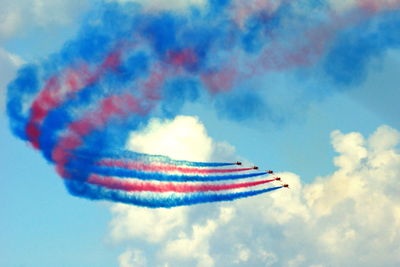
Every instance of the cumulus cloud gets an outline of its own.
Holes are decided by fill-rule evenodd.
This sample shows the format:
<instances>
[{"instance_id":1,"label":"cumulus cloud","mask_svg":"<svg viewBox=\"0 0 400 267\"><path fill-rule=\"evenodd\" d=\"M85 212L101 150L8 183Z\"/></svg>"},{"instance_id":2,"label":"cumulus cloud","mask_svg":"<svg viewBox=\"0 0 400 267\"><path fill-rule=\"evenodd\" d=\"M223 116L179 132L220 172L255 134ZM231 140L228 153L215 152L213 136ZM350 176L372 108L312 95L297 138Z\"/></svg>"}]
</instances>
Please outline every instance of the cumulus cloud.
<instances>
[{"instance_id":1,"label":"cumulus cloud","mask_svg":"<svg viewBox=\"0 0 400 267\"><path fill-rule=\"evenodd\" d=\"M196 118L185 116L180 116L172 121L163 122L162 120L156 118L151 120L147 128L139 133L135 132L131 133L128 144L128 149L135 151L152 154L159 154L168 155L176 159L198 160L200 159L209 158L212 151L212 140L206 134L205 127Z\"/></svg>"},{"instance_id":2,"label":"cumulus cloud","mask_svg":"<svg viewBox=\"0 0 400 267\"><path fill-rule=\"evenodd\" d=\"M337 131L332 134L333 146L340 154L334 161L338 169L335 173L328 177L318 179L315 183L306 187L304 191L306 205L312 214L310 223L319 231L316 241L325 254L329 255L332 261L338 265L352 262L351 256L358 255L356 262L353 266L397 266L400 262L399 249L398 244L400 240L399 221L400 202L398 197L400 188L398 178L400 174L400 156L396 147L400 139L400 133L387 126L381 126L368 140L357 133L343 134Z\"/></svg>"},{"instance_id":3,"label":"cumulus cloud","mask_svg":"<svg viewBox=\"0 0 400 267\"><path fill-rule=\"evenodd\" d=\"M214 266L214 260L210 253L210 239L221 226L228 223L234 216L234 208L222 207L219 210L219 214L217 218L209 219L204 224L192 224L191 234L188 235L185 231L179 232L178 237L168 242L165 248L162 252L162 257L166 260L190 261L194 260L197 264L197 266L201 267Z\"/></svg>"},{"instance_id":4,"label":"cumulus cloud","mask_svg":"<svg viewBox=\"0 0 400 267\"><path fill-rule=\"evenodd\" d=\"M187 216L187 208L182 207L171 210L160 209L156 210L134 207L122 204L114 204L111 209L113 216L111 224L111 234L112 238L116 243L124 240L139 239L152 243L156 243L162 241L178 228L182 227L186 224Z\"/></svg>"},{"instance_id":5,"label":"cumulus cloud","mask_svg":"<svg viewBox=\"0 0 400 267\"><path fill-rule=\"evenodd\" d=\"M356 132L348 133L333 131L331 135L333 147L338 154L333 160L337 168L335 172L325 177L317 177L312 184L303 184L299 176L292 173L279 173L291 186L291 190L281 190L260 196L227 203L207 204L168 210L152 210L117 204L112 207L114 218L111 224L111 235L115 242L123 241L138 244L138 239L152 248L145 251L143 257L152 260L149 266L314 266L398 266L400 262L400 191L400 155L398 148L400 132L388 126L381 126L368 138ZM187 149L183 154L171 154L177 157L190 154L200 145L203 149L201 153L192 157L196 160L208 160L212 158L218 143L209 138L204 128L197 118L179 116L176 120L167 122L157 121L150 123L148 130L143 130L134 148L140 148L144 151L154 153L159 149L165 153L161 139L171 138L185 125L192 129L197 141L181 137L174 141ZM144 145L152 141L158 143L153 149L146 150Z\"/></svg>"},{"instance_id":6,"label":"cumulus cloud","mask_svg":"<svg viewBox=\"0 0 400 267\"><path fill-rule=\"evenodd\" d=\"M175 159L181 159L195 161L202 161L209 160L214 157L223 157L222 160L226 160L233 157L235 152L233 147L228 144L223 142L219 143L213 141L207 134L205 127L196 117L184 116L178 116L172 121L155 118L151 120L148 126L142 132L132 132L127 144L127 148L134 151L151 154L158 154L167 155Z\"/></svg>"},{"instance_id":7,"label":"cumulus cloud","mask_svg":"<svg viewBox=\"0 0 400 267\"><path fill-rule=\"evenodd\" d=\"M143 267L147 266L147 262L145 257L144 256L142 251L137 249L136 250L128 249L126 251L119 256L119 265L122 267Z\"/></svg>"},{"instance_id":8,"label":"cumulus cloud","mask_svg":"<svg viewBox=\"0 0 400 267\"><path fill-rule=\"evenodd\" d=\"M254 251L261 247L275 256L277 266L397 266L400 262L398 242L400 242L399 219L400 202L399 197L400 155L396 147L399 143L400 133L387 126L382 126L367 139L359 133L342 133L336 130L331 135L333 147L339 155L333 160L338 169L329 176L316 178L312 184L302 184L298 176L287 173L278 174L291 184L291 190L287 191L281 190L275 193L261 197L235 202L238 218L232 221L237 225L245 226L250 225L252 234L240 238L242 230L233 230L235 234L222 231L221 235L233 235L232 244L247 242L251 244L250 251ZM256 254L251 265L267 265Z\"/></svg>"}]
</instances>

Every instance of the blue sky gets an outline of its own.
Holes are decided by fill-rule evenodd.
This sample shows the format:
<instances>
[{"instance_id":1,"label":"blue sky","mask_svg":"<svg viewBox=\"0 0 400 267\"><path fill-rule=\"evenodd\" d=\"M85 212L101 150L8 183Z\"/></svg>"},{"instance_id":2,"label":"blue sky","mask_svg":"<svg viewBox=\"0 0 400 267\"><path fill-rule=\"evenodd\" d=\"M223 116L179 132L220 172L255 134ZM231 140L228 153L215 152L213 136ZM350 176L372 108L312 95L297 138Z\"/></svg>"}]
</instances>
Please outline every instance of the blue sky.
<instances>
[{"instance_id":1,"label":"blue sky","mask_svg":"<svg viewBox=\"0 0 400 267\"><path fill-rule=\"evenodd\" d=\"M7 31L0 27L0 70L8 74L0 78L2 107L0 118L0 177L0 266L261 266L398 266L400 260L396 254L400 234L397 230L400 222L398 190L399 164L398 139L400 127L398 100L400 96L399 84L400 50L385 50L366 65L366 75L360 83L343 88L317 75L308 79L301 79L301 71L272 72L251 78L242 86L255 87L260 92L259 96L272 110L277 119L269 120L269 115L238 121L227 118L217 109L211 108L206 97L197 103L187 103L179 114L191 117L175 125L184 125L189 121L198 126L192 129L193 134L199 133L198 144L181 142L189 154L204 142L206 149L205 155L196 156L203 160L240 158L266 169L276 170L293 185L292 190L238 201L234 203L208 204L170 210L153 210L115 204L107 201L91 201L69 195L53 167L43 159L40 153L12 135L4 108L6 84L14 78L20 62L36 62L59 50L65 41L74 37L82 18L91 7L92 1L72 1L67 4L60 1L39 1L46 11L55 12L51 19L39 12L33 13L25 8L26 1L5 2L6 12L0 14L0 21L8 19L4 14L16 14L19 19ZM380 255L372 261L361 252L372 252L375 248L363 244L377 242L376 252ZM169 122L163 121L158 128L150 128L150 132L164 131ZM141 221L149 228L157 228L159 235L146 228L139 227ZM153 152L144 144L138 144L140 150ZM356 257L346 254L346 249L354 250ZM163 146L161 140L145 139ZM166 138L174 135L174 124L171 133L165 132ZM189 252L176 256L182 247ZM302 230L307 237L295 232L296 228ZM320 86L329 93L319 94ZM182 9L182 1L176 1L176 6ZM371 210L375 215L370 218L366 210ZM343 134L330 134L337 129ZM377 176L384 177L375 184ZM337 240L331 236L340 236L342 240ZM192 1L200 6L203 1ZM317 90L313 94L306 90ZM373 194L370 200L364 198ZM349 180L355 184L345 184Z\"/></svg>"}]
</instances>

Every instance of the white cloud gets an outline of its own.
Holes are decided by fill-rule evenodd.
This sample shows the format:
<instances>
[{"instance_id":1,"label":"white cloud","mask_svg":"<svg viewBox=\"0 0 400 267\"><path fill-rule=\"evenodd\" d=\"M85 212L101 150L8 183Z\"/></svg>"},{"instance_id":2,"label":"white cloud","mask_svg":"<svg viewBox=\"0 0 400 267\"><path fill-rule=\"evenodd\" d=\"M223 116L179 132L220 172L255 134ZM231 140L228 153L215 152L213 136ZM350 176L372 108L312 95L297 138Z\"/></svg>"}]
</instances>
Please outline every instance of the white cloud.
<instances>
[{"instance_id":1,"label":"white cloud","mask_svg":"<svg viewBox=\"0 0 400 267\"><path fill-rule=\"evenodd\" d=\"M80 12L88 6L89 2L88 0L70 0L66 1L62 0L35 0L33 4L32 13L33 17L35 21L38 25L43 26L53 23L64 25L72 22Z\"/></svg>"},{"instance_id":2,"label":"white cloud","mask_svg":"<svg viewBox=\"0 0 400 267\"><path fill-rule=\"evenodd\" d=\"M209 254L209 240L211 236L217 230L217 225L215 221L210 220L204 225L194 225L192 228L192 236L187 236L186 232L181 232L176 240L173 240L167 243L166 247L163 253L163 258L175 260L185 260L196 259L198 267L214 266L214 262L213 258Z\"/></svg>"},{"instance_id":3,"label":"white cloud","mask_svg":"<svg viewBox=\"0 0 400 267\"><path fill-rule=\"evenodd\" d=\"M142 251L141 250L137 250L127 249L126 251L119 256L119 266L122 267L143 267L147 266L147 261Z\"/></svg>"},{"instance_id":4,"label":"white cloud","mask_svg":"<svg viewBox=\"0 0 400 267\"><path fill-rule=\"evenodd\" d=\"M111 209L113 215L113 219L111 222L111 234L112 238L116 243L125 240L136 239L138 238L153 243L162 241L176 229L182 227L186 224L186 218L187 208L183 207L170 210L162 209L155 210L137 207L121 204L114 204Z\"/></svg>"},{"instance_id":5,"label":"white cloud","mask_svg":"<svg viewBox=\"0 0 400 267\"><path fill-rule=\"evenodd\" d=\"M400 136L399 132L387 126L380 127L367 141L358 133L343 134L335 131L332 136L335 149L341 153L334 161L339 168L335 173L328 177L319 180L305 188L304 195L308 208L312 214L312 224L320 234L314 238L326 254L332 257L336 256L336 261L352 262L351 255L360 255L355 266L359 265L370 266L394 266L400 262L398 254L400 248L396 244L400 241L399 220L400 202L398 196L400 185L398 178L400 174L400 156L395 147L398 143Z\"/></svg>"},{"instance_id":6,"label":"white cloud","mask_svg":"<svg viewBox=\"0 0 400 267\"><path fill-rule=\"evenodd\" d=\"M214 260L210 254L210 240L215 233L219 228L233 219L235 215L235 211L233 208L221 207L219 210L219 216L214 219L209 219L203 224L193 224L190 235L183 231L179 233L177 238L169 241L168 242L165 248L162 252L162 260L172 260L174 266L181 265L182 261L193 260L197 261L197 266L202 267L210 267L215 265ZM245 258L249 255L243 255L242 257ZM245 254L246 250L242 249Z\"/></svg>"},{"instance_id":7,"label":"white cloud","mask_svg":"<svg viewBox=\"0 0 400 267\"><path fill-rule=\"evenodd\" d=\"M248 261L250 256L251 256L251 251L246 247L242 244L238 244L237 246L236 244L237 250L236 255L237 253L237 259L235 260L234 261L235 264L239 264L243 262L247 262Z\"/></svg>"},{"instance_id":8,"label":"white cloud","mask_svg":"<svg viewBox=\"0 0 400 267\"><path fill-rule=\"evenodd\" d=\"M40 26L41 27L52 27L55 25L65 25L73 22L89 5L90 0L71 0L67 1L59 0L36 0L32 1L28 0L2 0L0 14L0 41L10 38L30 27Z\"/></svg>"},{"instance_id":9,"label":"white cloud","mask_svg":"<svg viewBox=\"0 0 400 267\"><path fill-rule=\"evenodd\" d=\"M300 254L299 253L296 257L288 261L288 267L295 267L302 266L303 262L304 264L305 258L303 255Z\"/></svg>"},{"instance_id":10,"label":"white cloud","mask_svg":"<svg viewBox=\"0 0 400 267\"><path fill-rule=\"evenodd\" d=\"M196 118L184 116L179 116L172 121L163 122L159 119L152 119L146 129L139 133L135 132L131 133L128 144L128 149L144 153L168 155L173 158L177 159L196 160L201 160L208 159L212 152L212 140L206 134L205 127Z\"/></svg>"},{"instance_id":11,"label":"white cloud","mask_svg":"<svg viewBox=\"0 0 400 267\"><path fill-rule=\"evenodd\" d=\"M21 13L19 10L10 8L9 9L5 8L0 11L0 40L5 39L11 36L15 33L22 23L21 20Z\"/></svg>"},{"instance_id":12,"label":"white cloud","mask_svg":"<svg viewBox=\"0 0 400 267\"><path fill-rule=\"evenodd\" d=\"M225 143L216 143L207 135L205 127L196 117L184 116L179 116L171 121L163 121L156 118L152 119L147 127L140 132L132 132L128 141L127 148L134 151L151 154L158 154L167 155L175 159L182 159L196 161L206 161L216 157L220 160L225 160L232 159L235 152L233 147Z\"/></svg>"},{"instance_id":13,"label":"white cloud","mask_svg":"<svg viewBox=\"0 0 400 267\"><path fill-rule=\"evenodd\" d=\"M207 204L168 210L151 210L122 205L116 205L113 209L114 217L112 229L112 235L118 232L132 240L139 237L154 249L154 253L147 252L157 263L169 266L195 265L202 266L396 266L400 264L400 182L400 155L397 147L400 140L400 132L387 126L381 126L368 139L356 132L345 134L335 130L331 135L332 144L338 155L333 161L337 168L335 172L325 177L317 177L312 184L302 184L300 176L290 173L277 174L290 184L290 190L281 190L260 196L228 203ZM163 145L159 138L171 138L177 134L183 125L189 125L198 141L190 140L184 137L175 140L178 145L182 139L182 145L186 147L185 153L191 154L199 144L207 148L192 158L199 160L206 160L212 157L218 145L207 136L204 128L196 118L179 117L171 122L152 121L149 132L144 131L138 140L147 142L154 141L159 148ZM143 142L142 151L156 153L156 147L146 150ZM164 229L158 235L148 229ZM138 229L136 234L131 234L131 229ZM145 223L145 227L138 225L140 221ZM176 157L183 155L178 153Z\"/></svg>"}]
</instances>

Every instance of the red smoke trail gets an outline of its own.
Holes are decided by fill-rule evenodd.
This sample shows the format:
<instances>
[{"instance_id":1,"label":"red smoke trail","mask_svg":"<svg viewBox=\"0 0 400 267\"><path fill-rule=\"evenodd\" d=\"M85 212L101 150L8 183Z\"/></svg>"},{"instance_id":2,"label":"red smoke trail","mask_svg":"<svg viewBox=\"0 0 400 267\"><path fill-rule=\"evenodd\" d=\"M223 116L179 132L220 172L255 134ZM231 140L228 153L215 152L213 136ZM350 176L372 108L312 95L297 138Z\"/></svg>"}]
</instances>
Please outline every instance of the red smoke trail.
<instances>
[{"instance_id":1,"label":"red smoke trail","mask_svg":"<svg viewBox=\"0 0 400 267\"><path fill-rule=\"evenodd\" d=\"M64 166L68 161L71 155L68 151L73 150L80 146L82 143L82 138L94 130L105 126L110 119L115 116L126 116L131 113L144 114L145 112L140 106L139 101L130 94L123 94L121 95L114 95L103 99L96 110L85 114L82 118L71 123L68 127L68 133L62 137L55 147L52 152L52 158L57 165L57 170L61 176L66 177L67 175Z\"/></svg>"},{"instance_id":2,"label":"red smoke trail","mask_svg":"<svg viewBox=\"0 0 400 267\"><path fill-rule=\"evenodd\" d=\"M77 69L67 69L64 73L64 79L61 79L63 75L50 77L37 97L33 102L31 108L31 115L26 127L26 134L33 147L39 149L40 125L46 117L50 111L56 108L73 97L76 92L96 82L103 77L105 72L111 70L115 72L121 61L121 55L123 51L123 46L116 46L120 48L114 50L107 55L102 63L91 74L87 65L81 63Z\"/></svg>"},{"instance_id":3,"label":"red smoke trail","mask_svg":"<svg viewBox=\"0 0 400 267\"><path fill-rule=\"evenodd\" d=\"M38 126L47 115L50 110L59 105L57 103L63 99L59 96L60 86L60 82L58 77L54 76L48 80L46 84L33 103L31 107L31 112L30 119L26 127L26 133L28 138L31 142L34 148L39 148L39 143L40 131Z\"/></svg>"},{"instance_id":4,"label":"red smoke trail","mask_svg":"<svg viewBox=\"0 0 400 267\"><path fill-rule=\"evenodd\" d=\"M391 10L399 8L400 2L400 0L359 0L355 3L358 7L358 8L366 10L372 14L387 10Z\"/></svg>"},{"instance_id":5,"label":"red smoke trail","mask_svg":"<svg viewBox=\"0 0 400 267\"><path fill-rule=\"evenodd\" d=\"M356 10L351 10L343 15L332 12L330 15L332 23L326 23L303 32L301 38L305 40L300 44L295 47L290 46L290 42L286 41L282 42L278 40L274 41L261 52L259 59L253 62L244 63L250 70L249 74L241 75L238 80L247 79L256 75L265 74L266 71L283 71L292 68L314 66L325 52L328 46L335 37L338 32L346 27L353 26L363 22L377 13L387 10L393 10L400 7L400 0L387 1L383 0L358 0L355 6L353 6L365 11L361 13ZM298 41L298 37L292 41L295 43Z\"/></svg>"},{"instance_id":6,"label":"red smoke trail","mask_svg":"<svg viewBox=\"0 0 400 267\"><path fill-rule=\"evenodd\" d=\"M196 53L191 49L183 49L179 51L169 51L167 54L169 63L179 67L182 66L187 65L191 65L195 64L198 60Z\"/></svg>"},{"instance_id":7,"label":"red smoke trail","mask_svg":"<svg viewBox=\"0 0 400 267\"><path fill-rule=\"evenodd\" d=\"M99 104L97 109L87 113L80 119L71 123L67 128L69 130L65 136L61 138L55 147L52 152L52 158L56 164L56 170L63 178L69 178L68 173L63 166L69 161L71 154L69 151L76 149L82 144L82 138L94 130L105 126L110 119L117 116L122 117L134 114L145 115L151 110L160 99L160 88L170 73L167 72L162 68L155 68L149 76L143 81L139 83L138 87L143 89L143 99L139 100L129 94L113 95L102 100ZM120 61L120 52L115 52L109 54L100 67L98 73L92 77L98 78L97 74L101 74L102 71L110 67L115 68L115 64ZM147 100L149 106L143 108L139 103L146 102L143 100Z\"/></svg>"},{"instance_id":8,"label":"red smoke trail","mask_svg":"<svg viewBox=\"0 0 400 267\"><path fill-rule=\"evenodd\" d=\"M214 71L207 73L201 75L201 79L205 86L206 87L208 88L211 93L228 92L233 86L236 81L236 77L238 76L238 72L234 67L226 65L223 69L216 71Z\"/></svg>"},{"instance_id":9,"label":"red smoke trail","mask_svg":"<svg viewBox=\"0 0 400 267\"><path fill-rule=\"evenodd\" d=\"M145 99L150 102L151 107L154 107L156 103L158 103L161 99L161 90L162 86L167 78L176 74L177 70L172 70L161 64L157 63L151 66L152 70L146 80L139 82L137 88L140 88L141 92L142 92Z\"/></svg>"},{"instance_id":10,"label":"red smoke trail","mask_svg":"<svg viewBox=\"0 0 400 267\"><path fill-rule=\"evenodd\" d=\"M110 177L104 177L96 175L91 175L87 182L88 183L105 187L109 189L114 189L121 190L129 192L144 192L142 191L161 193L169 192L184 193L202 192L209 191L219 191L237 189L255 186L265 184L270 182L275 181L275 179L241 183L229 184L193 184L181 183L161 182L157 183L149 182L133 182Z\"/></svg>"},{"instance_id":11,"label":"red smoke trail","mask_svg":"<svg viewBox=\"0 0 400 267\"><path fill-rule=\"evenodd\" d=\"M178 172L184 174L200 174L221 173L238 172L245 171L249 171L254 169L252 168L247 168L225 169L210 169L187 167L179 167L174 165L160 164L144 164L146 163L128 161L108 159L105 159L98 162L98 165L102 166L124 168L134 170L154 172Z\"/></svg>"}]
</instances>

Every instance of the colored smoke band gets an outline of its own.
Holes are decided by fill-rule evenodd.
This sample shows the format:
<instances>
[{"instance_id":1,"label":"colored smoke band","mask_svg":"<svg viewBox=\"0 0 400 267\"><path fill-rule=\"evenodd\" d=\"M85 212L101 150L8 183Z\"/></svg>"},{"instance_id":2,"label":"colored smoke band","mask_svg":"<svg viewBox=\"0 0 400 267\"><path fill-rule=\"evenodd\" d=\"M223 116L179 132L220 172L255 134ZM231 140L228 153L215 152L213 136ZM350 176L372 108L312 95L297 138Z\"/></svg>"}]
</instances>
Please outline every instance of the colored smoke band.
<instances>
[{"instance_id":1,"label":"colored smoke band","mask_svg":"<svg viewBox=\"0 0 400 267\"><path fill-rule=\"evenodd\" d=\"M248 78L266 73L302 68L319 67L333 82L343 85L355 84L362 76L369 58L381 54L385 49L400 47L400 0L369 1L359 0L340 8L332 1L249 1L209 0L202 6L188 7L185 12L160 11L147 12L139 5L132 3L121 4L100 1L95 10L88 14L75 39L66 43L59 53L53 54L40 63L26 65L20 69L16 78L8 87L7 111L13 133L40 151L46 159L53 164L71 194L90 199L104 199L150 207L169 207L219 201L227 201L266 193L283 187L268 185L271 179L259 179L266 172L254 172L249 168L239 168L233 163L208 163L174 160L164 156L142 154L123 150L130 131L140 130L152 116L172 118L178 114L185 102L194 102L204 95L221 100L214 102L226 111L233 109L235 116L241 119L246 116L238 111L250 112L262 103L254 90L237 90Z\"/></svg>"}]
</instances>

